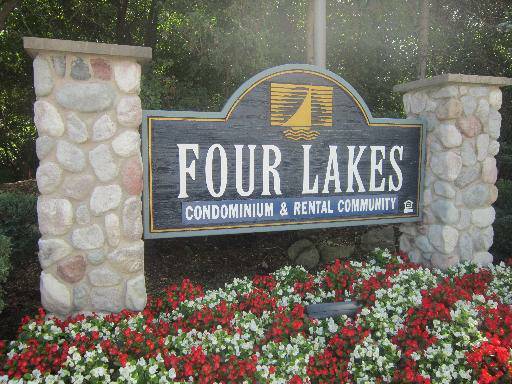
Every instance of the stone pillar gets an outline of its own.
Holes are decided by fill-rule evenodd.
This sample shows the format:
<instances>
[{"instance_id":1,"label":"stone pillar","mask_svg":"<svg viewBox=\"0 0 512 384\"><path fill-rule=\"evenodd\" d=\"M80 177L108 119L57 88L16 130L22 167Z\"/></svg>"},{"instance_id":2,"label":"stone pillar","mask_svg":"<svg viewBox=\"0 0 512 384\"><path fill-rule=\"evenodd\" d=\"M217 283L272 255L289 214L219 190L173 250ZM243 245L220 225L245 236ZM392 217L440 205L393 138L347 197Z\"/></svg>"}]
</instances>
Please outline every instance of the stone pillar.
<instances>
[{"instance_id":1,"label":"stone pillar","mask_svg":"<svg viewBox=\"0 0 512 384\"><path fill-rule=\"evenodd\" d=\"M117 312L123 309L142 310L146 304L141 213L142 169L139 128L142 110L139 95L141 70L140 63L151 60L151 48L34 38L24 38L24 47L33 58L34 86L37 100L34 105L34 120L38 134L36 149L40 162L36 175L40 195L37 204L38 221L41 234L39 242L39 258L42 269L40 284L42 304L48 311L60 315L82 312Z\"/></svg>"},{"instance_id":2,"label":"stone pillar","mask_svg":"<svg viewBox=\"0 0 512 384\"><path fill-rule=\"evenodd\" d=\"M498 111L502 102L502 94L499 86L512 85L512 79L480 76L447 74L395 86L394 90L405 93L403 98L407 117L424 118L427 124L426 144L427 148L423 195L423 222L400 225L400 249L408 253L412 261L444 269L462 261L472 261L482 265L492 263L493 257L488 251L494 241L492 224L495 218L494 204L498 193L496 186L497 172L495 157L499 150L498 138L500 134L501 116Z\"/></svg>"}]
</instances>

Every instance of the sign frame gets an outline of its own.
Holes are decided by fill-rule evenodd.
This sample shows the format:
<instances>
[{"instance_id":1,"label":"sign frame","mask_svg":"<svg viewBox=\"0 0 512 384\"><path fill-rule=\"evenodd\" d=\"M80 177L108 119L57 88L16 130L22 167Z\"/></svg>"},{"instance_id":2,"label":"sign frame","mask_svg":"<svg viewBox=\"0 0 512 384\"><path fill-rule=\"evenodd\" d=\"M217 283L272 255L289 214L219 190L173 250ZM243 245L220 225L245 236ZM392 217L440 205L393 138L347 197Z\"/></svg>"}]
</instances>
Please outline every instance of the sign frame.
<instances>
[{"instance_id":1,"label":"sign frame","mask_svg":"<svg viewBox=\"0 0 512 384\"><path fill-rule=\"evenodd\" d=\"M171 238L265 232L329 228L368 225L381 225L399 223L417 222L422 220L423 190L423 185L426 163L426 120L422 118L411 119L383 118L375 118L358 92L346 81L335 73L320 67L304 64L287 64L265 70L252 77L241 85L231 96L219 112L143 110L142 121L143 194L143 216L144 238L148 239ZM408 126L419 127L420 133L418 184L418 193L416 215L408 217L358 218L341 218L334 220L314 222L281 223L277 222L265 223L235 224L229 228L209 229L183 228L175 230L155 230L152 226L152 196L151 161L151 119L161 118L166 120L189 121L205 121L226 122L244 96L264 80L281 73L292 73L294 72L306 72L326 78L338 84L354 101L361 111L369 128L373 126L387 127Z\"/></svg>"}]
</instances>

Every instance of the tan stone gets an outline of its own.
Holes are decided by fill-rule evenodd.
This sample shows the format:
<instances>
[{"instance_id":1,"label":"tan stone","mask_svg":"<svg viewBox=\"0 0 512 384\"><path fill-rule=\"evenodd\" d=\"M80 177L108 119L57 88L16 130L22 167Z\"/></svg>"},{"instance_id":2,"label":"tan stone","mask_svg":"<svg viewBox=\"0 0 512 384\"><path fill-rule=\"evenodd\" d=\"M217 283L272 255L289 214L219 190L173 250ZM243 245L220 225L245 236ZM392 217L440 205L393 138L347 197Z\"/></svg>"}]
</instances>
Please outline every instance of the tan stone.
<instances>
[{"instance_id":1,"label":"tan stone","mask_svg":"<svg viewBox=\"0 0 512 384\"><path fill-rule=\"evenodd\" d=\"M481 132L482 126L480 120L474 116L465 117L457 119L457 126L464 135L468 137L474 137Z\"/></svg>"},{"instance_id":2,"label":"tan stone","mask_svg":"<svg viewBox=\"0 0 512 384\"><path fill-rule=\"evenodd\" d=\"M78 255L65 259L60 262L57 267L57 271L60 277L65 281L71 283L75 283L81 280L84 276L86 268L86 261L82 255Z\"/></svg>"},{"instance_id":3,"label":"tan stone","mask_svg":"<svg viewBox=\"0 0 512 384\"><path fill-rule=\"evenodd\" d=\"M455 119L459 117L462 113L462 106L459 100L453 99L448 99L447 103L441 103L437 109L436 113L438 118L441 120Z\"/></svg>"},{"instance_id":4,"label":"tan stone","mask_svg":"<svg viewBox=\"0 0 512 384\"><path fill-rule=\"evenodd\" d=\"M122 167L122 181L123 187L126 192L131 195L138 195L142 192L143 184L143 175L142 164L139 156L134 156L125 161Z\"/></svg>"}]
</instances>

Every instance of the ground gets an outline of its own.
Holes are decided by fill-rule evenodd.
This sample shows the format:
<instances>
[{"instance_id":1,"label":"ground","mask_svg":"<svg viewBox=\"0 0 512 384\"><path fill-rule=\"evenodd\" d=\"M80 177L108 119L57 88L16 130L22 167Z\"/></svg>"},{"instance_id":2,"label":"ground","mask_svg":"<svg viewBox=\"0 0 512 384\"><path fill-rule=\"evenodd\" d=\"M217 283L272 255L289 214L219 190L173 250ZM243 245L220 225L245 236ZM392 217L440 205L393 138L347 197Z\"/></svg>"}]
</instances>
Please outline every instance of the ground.
<instances>
[{"instance_id":1,"label":"ground","mask_svg":"<svg viewBox=\"0 0 512 384\"><path fill-rule=\"evenodd\" d=\"M261 233L227 236L217 236L177 239L145 240L145 274L148 293L156 292L174 282L179 282L186 277L208 288L217 288L236 277L249 276L269 273L289 263L287 256L287 249L296 240L307 237L314 241L323 238L352 241L359 232L360 228L347 228L313 231L297 231L270 233ZM39 285L40 266L36 255L17 270L13 270L5 287L7 307L0 314L0 339L13 340L22 316L34 314L40 304ZM11 276L23 276L23 279L15 279Z\"/></svg>"}]
</instances>

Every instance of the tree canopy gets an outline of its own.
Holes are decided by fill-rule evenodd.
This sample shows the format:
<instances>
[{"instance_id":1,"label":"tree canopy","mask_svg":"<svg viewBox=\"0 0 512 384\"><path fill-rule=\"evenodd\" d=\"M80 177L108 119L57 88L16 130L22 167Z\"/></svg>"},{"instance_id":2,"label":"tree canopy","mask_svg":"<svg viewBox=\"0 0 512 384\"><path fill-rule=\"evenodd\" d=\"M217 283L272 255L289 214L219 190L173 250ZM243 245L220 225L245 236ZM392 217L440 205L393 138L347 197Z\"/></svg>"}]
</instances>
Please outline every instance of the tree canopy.
<instances>
[{"instance_id":1,"label":"tree canopy","mask_svg":"<svg viewBox=\"0 0 512 384\"><path fill-rule=\"evenodd\" d=\"M149 109L219 110L230 95L244 80L266 68L280 64L306 62L308 0L0 0L0 182L33 176L36 163L34 147L35 131L32 121L32 104L34 100L31 60L23 50L21 37L28 36L152 46L154 59L144 69L142 91L143 107ZM364 98L375 116L390 117L403 115L401 96L391 91L393 85L416 78L418 73L418 33L421 7L418 0L329 0L327 8L327 67L350 82ZM461 73L512 77L512 13L509 0L431 0L426 76L443 73ZM500 158L502 175L509 177L512 173L512 148L510 127L512 104L505 102L502 111L504 118ZM510 100L511 92L506 91L505 101Z\"/></svg>"}]
</instances>

